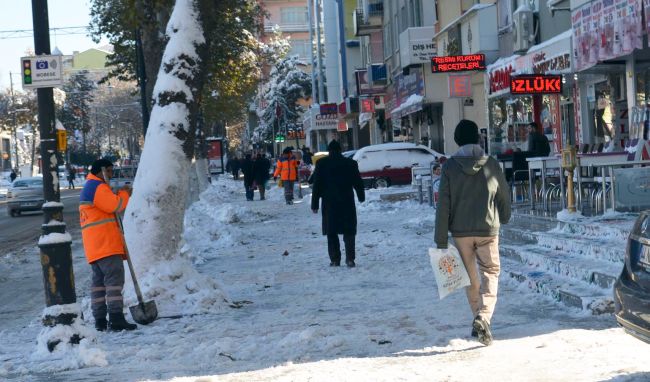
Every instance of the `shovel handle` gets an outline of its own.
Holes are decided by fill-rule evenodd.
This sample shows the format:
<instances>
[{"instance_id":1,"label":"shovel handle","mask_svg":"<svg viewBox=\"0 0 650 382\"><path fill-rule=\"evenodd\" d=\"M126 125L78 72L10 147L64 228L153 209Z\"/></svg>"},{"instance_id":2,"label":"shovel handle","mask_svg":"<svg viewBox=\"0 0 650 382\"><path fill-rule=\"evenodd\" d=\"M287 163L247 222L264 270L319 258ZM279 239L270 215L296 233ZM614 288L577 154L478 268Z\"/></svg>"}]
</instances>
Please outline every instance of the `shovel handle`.
<instances>
[{"instance_id":1,"label":"shovel handle","mask_svg":"<svg viewBox=\"0 0 650 382\"><path fill-rule=\"evenodd\" d=\"M133 265L130 256L127 244L125 238L123 225L121 217L117 211L114 215L118 223L122 241L125 251L128 266L132 279L135 289L137 297L139 304L144 304L144 300L135 274ZM101 171L105 182L110 186L109 180L107 177L106 167L102 167Z\"/></svg>"}]
</instances>

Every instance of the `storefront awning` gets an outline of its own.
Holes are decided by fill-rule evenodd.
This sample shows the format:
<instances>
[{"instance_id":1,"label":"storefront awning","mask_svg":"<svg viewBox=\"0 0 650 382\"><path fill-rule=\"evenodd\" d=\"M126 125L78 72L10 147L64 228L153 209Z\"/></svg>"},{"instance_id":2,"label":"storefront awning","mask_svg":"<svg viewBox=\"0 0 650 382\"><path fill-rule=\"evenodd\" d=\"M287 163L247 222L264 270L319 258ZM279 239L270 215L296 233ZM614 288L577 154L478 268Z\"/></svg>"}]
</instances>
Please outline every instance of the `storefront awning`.
<instances>
[{"instance_id":1,"label":"storefront awning","mask_svg":"<svg viewBox=\"0 0 650 382\"><path fill-rule=\"evenodd\" d=\"M414 94L410 96L403 104L391 111L391 115L393 119L401 118L415 112L422 110L422 106L424 99L424 97L420 95Z\"/></svg>"}]
</instances>

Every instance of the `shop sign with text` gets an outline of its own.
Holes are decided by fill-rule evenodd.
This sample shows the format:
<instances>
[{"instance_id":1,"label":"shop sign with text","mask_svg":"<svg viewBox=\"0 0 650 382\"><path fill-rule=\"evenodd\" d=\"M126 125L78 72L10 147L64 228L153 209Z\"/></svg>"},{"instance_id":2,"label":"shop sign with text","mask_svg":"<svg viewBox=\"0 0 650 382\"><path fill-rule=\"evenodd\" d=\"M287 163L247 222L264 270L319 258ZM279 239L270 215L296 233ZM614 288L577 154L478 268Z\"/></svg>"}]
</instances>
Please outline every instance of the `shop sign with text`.
<instances>
[{"instance_id":1,"label":"shop sign with text","mask_svg":"<svg viewBox=\"0 0 650 382\"><path fill-rule=\"evenodd\" d=\"M470 55L448 56L433 57L431 60L432 73L454 72L465 71L478 71L486 69L485 62L485 54L472 54Z\"/></svg>"},{"instance_id":2,"label":"shop sign with text","mask_svg":"<svg viewBox=\"0 0 650 382\"><path fill-rule=\"evenodd\" d=\"M556 94L562 92L562 75L520 75L510 77L510 90L511 94Z\"/></svg>"}]
</instances>

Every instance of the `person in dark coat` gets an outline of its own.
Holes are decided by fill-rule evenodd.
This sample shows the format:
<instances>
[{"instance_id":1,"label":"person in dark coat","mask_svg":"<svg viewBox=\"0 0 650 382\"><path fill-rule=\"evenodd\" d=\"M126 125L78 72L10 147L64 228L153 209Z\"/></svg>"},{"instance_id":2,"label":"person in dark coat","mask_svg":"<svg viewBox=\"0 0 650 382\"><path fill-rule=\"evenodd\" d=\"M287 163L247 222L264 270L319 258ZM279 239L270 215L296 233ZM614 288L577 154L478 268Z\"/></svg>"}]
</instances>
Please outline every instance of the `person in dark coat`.
<instances>
[{"instance_id":1,"label":"person in dark coat","mask_svg":"<svg viewBox=\"0 0 650 382\"><path fill-rule=\"evenodd\" d=\"M238 180L239 178L239 172L241 167L241 163L237 156L234 156L229 162L230 167L234 180Z\"/></svg>"},{"instance_id":2,"label":"person in dark coat","mask_svg":"<svg viewBox=\"0 0 650 382\"><path fill-rule=\"evenodd\" d=\"M360 203L365 201L364 185L360 175L357 162L351 159L343 157L341 153L341 147L338 141L334 140L328 144L329 155L319 160L316 165L313 180L313 191L311 201L311 208L314 213L318 213L320 199L322 199L322 229L323 235L327 235L329 256L331 261L330 266L340 266L341 254L338 235L343 234L346 256L346 266L355 268L355 237L357 230L357 221L354 197L354 190Z\"/></svg>"},{"instance_id":3,"label":"person in dark coat","mask_svg":"<svg viewBox=\"0 0 650 382\"><path fill-rule=\"evenodd\" d=\"M258 188L260 195L260 200L265 200L265 196L266 184L270 176L269 172L271 165L270 161L263 155L258 153L256 158L253 163L253 167L254 181Z\"/></svg>"},{"instance_id":4,"label":"person in dark coat","mask_svg":"<svg viewBox=\"0 0 650 382\"><path fill-rule=\"evenodd\" d=\"M12 170L10 174L10 182L11 180L12 184L17 177L17 174L15 170Z\"/></svg>"},{"instance_id":5,"label":"person in dark coat","mask_svg":"<svg viewBox=\"0 0 650 382\"><path fill-rule=\"evenodd\" d=\"M241 165L241 170L243 174L244 178L244 185L246 193L246 199L252 202L254 193L253 184L254 179L253 166L253 162L250 154L246 154L244 159L242 160Z\"/></svg>"},{"instance_id":6,"label":"person in dark coat","mask_svg":"<svg viewBox=\"0 0 650 382\"><path fill-rule=\"evenodd\" d=\"M551 150L550 145L548 139L540 130L536 122L531 122L528 126L528 151L532 153L535 157L548 157Z\"/></svg>"}]
</instances>

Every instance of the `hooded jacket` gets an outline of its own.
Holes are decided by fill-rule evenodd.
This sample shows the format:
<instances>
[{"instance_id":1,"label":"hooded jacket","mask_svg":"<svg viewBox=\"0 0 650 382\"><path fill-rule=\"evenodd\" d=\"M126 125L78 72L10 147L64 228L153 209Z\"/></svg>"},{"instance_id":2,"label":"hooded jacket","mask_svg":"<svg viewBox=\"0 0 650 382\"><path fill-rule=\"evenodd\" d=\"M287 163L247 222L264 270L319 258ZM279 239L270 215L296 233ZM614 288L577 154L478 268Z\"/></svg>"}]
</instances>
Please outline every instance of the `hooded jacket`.
<instances>
[{"instance_id":1,"label":"hooded jacket","mask_svg":"<svg viewBox=\"0 0 650 382\"><path fill-rule=\"evenodd\" d=\"M438 248L447 248L449 230L453 237L467 237L471 236L488 237L498 235L500 225L508 222L511 214L509 188L498 162L493 158L485 155L478 145L465 145L443 165L440 179L438 204L436 212L435 239Z\"/></svg>"}]
</instances>

